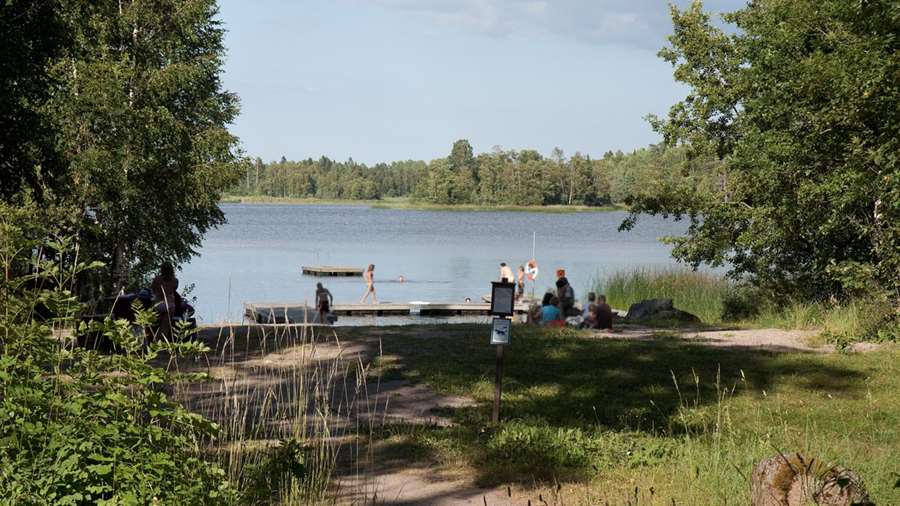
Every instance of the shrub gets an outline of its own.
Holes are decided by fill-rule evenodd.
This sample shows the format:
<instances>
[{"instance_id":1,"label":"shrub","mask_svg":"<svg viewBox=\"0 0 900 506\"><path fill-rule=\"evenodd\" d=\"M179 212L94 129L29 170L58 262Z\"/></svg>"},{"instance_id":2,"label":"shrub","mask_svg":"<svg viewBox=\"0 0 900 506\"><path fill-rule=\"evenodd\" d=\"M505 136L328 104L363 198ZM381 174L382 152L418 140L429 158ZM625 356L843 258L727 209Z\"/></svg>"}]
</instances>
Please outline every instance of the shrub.
<instances>
[{"instance_id":1,"label":"shrub","mask_svg":"<svg viewBox=\"0 0 900 506\"><path fill-rule=\"evenodd\" d=\"M722 301L722 312L721 319L724 321L737 321L750 319L757 316L760 311L761 296L758 291L750 287L743 287L735 287L727 292Z\"/></svg>"},{"instance_id":2,"label":"shrub","mask_svg":"<svg viewBox=\"0 0 900 506\"><path fill-rule=\"evenodd\" d=\"M32 233L24 233L27 216L0 206L0 264L5 274L0 283L0 412L0 497L12 504L137 504L141 503L224 504L234 500L235 495L222 470L205 459L197 442L214 436L218 427L170 400L163 391L174 376L151 362L159 355L182 356L204 351L204 346L193 342L157 342L145 347L143 335L134 335L127 322L108 320L89 329L102 332L123 350L122 354L107 356L73 346L72 331L86 331L85 326L76 327L76 316L81 307L71 290L71 282L79 273L94 266L77 262L77 247L70 240L34 241ZM152 324L153 311L140 314L139 321ZM46 307L45 318L37 318L34 308Z\"/></svg>"}]
</instances>

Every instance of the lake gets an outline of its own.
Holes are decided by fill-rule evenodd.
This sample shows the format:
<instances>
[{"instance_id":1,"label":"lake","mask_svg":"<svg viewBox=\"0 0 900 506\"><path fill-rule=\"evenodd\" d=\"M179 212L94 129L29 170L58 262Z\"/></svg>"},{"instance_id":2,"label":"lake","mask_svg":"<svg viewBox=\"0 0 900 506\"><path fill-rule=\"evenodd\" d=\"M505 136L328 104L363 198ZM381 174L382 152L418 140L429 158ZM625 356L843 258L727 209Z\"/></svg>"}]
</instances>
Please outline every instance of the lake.
<instances>
[{"instance_id":1,"label":"lake","mask_svg":"<svg viewBox=\"0 0 900 506\"><path fill-rule=\"evenodd\" d=\"M554 269L563 267L580 300L599 275L637 267L668 267L677 265L669 256L670 247L659 242L659 237L684 233L686 224L645 216L631 232L617 232L626 212L586 212L574 213L439 211L378 209L357 205L222 204L228 223L208 233L198 254L179 274L181 286L195 285L188 297L196 297L195 305L200 322L241 321L243 302L313 303L316 282L322 281L333 294L336 303L358 303L366 288L361 277L321 278L300 275L300 265L341 265L362 267L374 263L378 301L403 303L412 301L461 302L467 297L477 301L490 291L490 282L499 278L499 262L506 262L514 268L532 258L532 234L536 236L535 255L541 271L536 283L526 285L539 296L555 282Z\"/></svg>"}]
</instances>

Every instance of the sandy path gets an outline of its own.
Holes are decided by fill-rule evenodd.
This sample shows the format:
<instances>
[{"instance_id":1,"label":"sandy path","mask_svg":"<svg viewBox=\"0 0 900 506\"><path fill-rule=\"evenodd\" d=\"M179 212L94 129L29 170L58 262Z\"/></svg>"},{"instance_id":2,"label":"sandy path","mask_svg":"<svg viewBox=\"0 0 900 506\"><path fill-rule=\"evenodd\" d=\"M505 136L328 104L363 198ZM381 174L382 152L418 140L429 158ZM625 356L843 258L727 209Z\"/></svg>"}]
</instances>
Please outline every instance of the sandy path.
<instances>
[{"instance_id":1,"label":"sandy path","mask_svg":"<svg viewBox=\"0 0 900 506\"><path fill-rule=\"evenodd\" d=\"M730 329L724 330L684 329L662 329L628 325L614 331L598 331L592 335L600 338L646 340L673 338L681 339L686 343L718 347L748 348L787 352L813 352L824 353L834 351L833 346L828 345L820 346L812 344L811 340L817 335L817 331L770 329Z\"/></svg>"}]
</instances>

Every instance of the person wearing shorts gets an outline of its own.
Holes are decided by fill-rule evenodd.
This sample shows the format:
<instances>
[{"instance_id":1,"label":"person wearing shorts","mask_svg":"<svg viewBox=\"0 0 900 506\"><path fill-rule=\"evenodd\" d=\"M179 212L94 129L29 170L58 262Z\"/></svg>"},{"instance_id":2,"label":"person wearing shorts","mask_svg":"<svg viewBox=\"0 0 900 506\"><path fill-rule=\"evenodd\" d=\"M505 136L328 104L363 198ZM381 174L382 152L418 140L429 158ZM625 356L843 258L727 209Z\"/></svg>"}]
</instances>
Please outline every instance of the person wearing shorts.
<instances>
[{"instance_id":1,"label":"person wearing shorts","mask_svg":"<svg viewBox=\"0 0 900 506\"><path fill-rule=\"evenodd\" d=\"M318 323L325 323L326 317L331 310L331 305L333 305L333 297L329 290L323 287L322 283L317 283L316 294L316 307L318 318Z\"/></svg>"},{"instance_id":2,"label":"person wearing shorts","mask_svg":"<svg viewBox=\"0 0 900 506\"><path fill-rule=\"evenodd\" d=\"M520 300L524 297L525 289L525 268L522 264L518 268L516 283L517 285L517 292L516 299Z\"/></svg>"}]
</instances>

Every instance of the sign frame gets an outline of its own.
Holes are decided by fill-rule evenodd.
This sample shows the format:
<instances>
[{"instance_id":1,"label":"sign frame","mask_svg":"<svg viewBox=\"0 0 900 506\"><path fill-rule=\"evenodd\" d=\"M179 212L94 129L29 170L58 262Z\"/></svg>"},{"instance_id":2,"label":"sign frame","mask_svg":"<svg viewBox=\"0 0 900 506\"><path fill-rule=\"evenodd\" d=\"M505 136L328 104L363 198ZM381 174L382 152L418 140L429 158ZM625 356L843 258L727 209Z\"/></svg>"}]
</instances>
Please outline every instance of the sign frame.
<instances>
[{"instance_id":1,"label":"sign frame","mask_svg":"<svg viewBox=\"0 0 900 506\"><path fill-rule=\"evenodd\" d=\"M514 316L515 310L515 283L502 282L492 282L491 303L490 314L496 316L509 317Z\"/></svg>"},{"instance_id":2,"label":"sign frame","mask_svg":"<svg viewBox=\"0 0 900 506\"><path fill-rule=\"evenodd\" d=\"M491 345L509 345L511 336L512 320L505 318L495 318L492 320L491 333Z\"/></svg>"}]
</instances>

